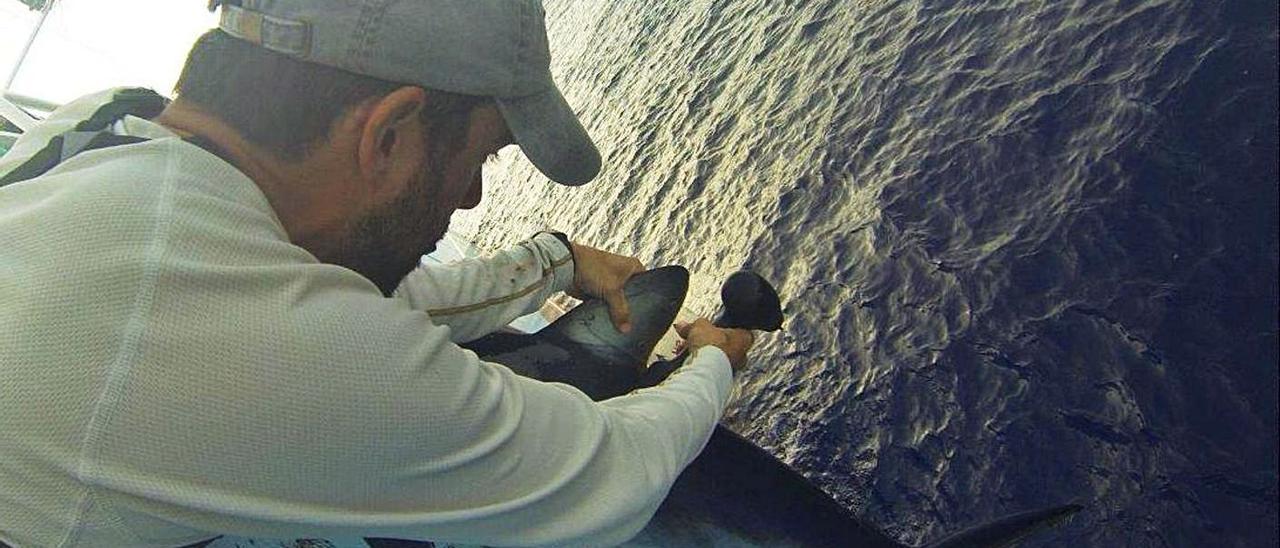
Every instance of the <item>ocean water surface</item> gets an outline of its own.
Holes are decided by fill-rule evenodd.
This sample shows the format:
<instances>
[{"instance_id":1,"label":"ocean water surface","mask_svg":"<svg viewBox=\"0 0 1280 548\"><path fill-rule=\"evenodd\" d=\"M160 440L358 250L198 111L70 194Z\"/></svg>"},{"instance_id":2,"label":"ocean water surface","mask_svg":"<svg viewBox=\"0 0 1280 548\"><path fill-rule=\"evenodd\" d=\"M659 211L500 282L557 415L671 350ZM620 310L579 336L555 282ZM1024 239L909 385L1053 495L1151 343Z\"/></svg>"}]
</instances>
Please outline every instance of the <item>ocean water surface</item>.
<instances>
[{"instance_id":1,"label":"ocean water surface","mask_svg":"<svg viewBox=\"0 0 1280 548\"><path fill-rule=\"evenodd\" d=\"M850 508L905 542L923 542L1009 513L1074 500L1088 506L1075 520L1026 546L1274 546L1277 542L1277 230L1277 8L1273 1L795 1L546 1L556 78L602 149L606 167L597 182L574 190L549 184L513 149L488 168L482 207L454 218L455 231L493 249L547 227L562 229L579 241L638 256L649 265L684 264L694 273L689 305L693 312L712 313L720 280L736 269L755 268L779 286L789 319L781 333L760 337L752 369L741 376L725 422L792 465Z\"/></svg>"},{"instance_id":2,"label":"ocean water surface","mask_svg":"<svg viewBox=\"0 0 1280 548\"><path fill-rule=\"evenodd\" d=\"M546 0L555 76L600 147L606 164L598 181L573 190L549 183L512 147L486 168L485 198L478 209L455 216L453 231L482 249L495 249L550 226L583 243L638 256L649 265L682 264L691 269L690 313L712 314L722 279L741 267L756 270L779 286L788 319L781 333L761 336L724 421L798 470L847 507L906 543L917 544L1015 512L1073 501L1087 506L1072 522L1023 543L1032 547L1271 547L1280 542L1277 503L1280 251L1278 21L1276 0L972 0ZM297 541L226 538L213 546L359 546L360 538Z\"/></svg>"}]
</instances>

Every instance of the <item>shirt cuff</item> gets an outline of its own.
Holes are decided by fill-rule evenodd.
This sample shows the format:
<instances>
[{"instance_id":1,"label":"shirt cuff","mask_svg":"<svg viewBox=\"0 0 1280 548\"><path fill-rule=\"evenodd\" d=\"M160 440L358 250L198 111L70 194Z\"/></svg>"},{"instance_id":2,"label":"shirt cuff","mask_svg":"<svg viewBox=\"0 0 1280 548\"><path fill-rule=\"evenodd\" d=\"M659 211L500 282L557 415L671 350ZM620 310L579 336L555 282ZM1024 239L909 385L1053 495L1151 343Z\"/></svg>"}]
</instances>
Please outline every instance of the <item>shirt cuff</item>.
<instances>
[{"instance_id":1,"label":"shirt cuff","mask_svg":"<svg viewBox=\"0 0 1280 548\"><path fill-rule=\"evenodd\" d=\"M685 369L690 366L710 368L722 406L727 402L728 396L733 380L733 370L729 359L724 351L718 347L711 345L707 345L697 348L681 369ZM681 373L678 369L675 374Z\"/></svg>"},{"instance_id":2,"label":"shirt cuff","mask_svg":"<svg viewBox=\"0 0 1280 548\"><path fill-rule=\"evenodd\" d=\"M544 256L549 258L549 265L553 272L553 279L552 292L567 291L573 286L575 267L572 252L567 243L567 237L562 240L563 234L559 236L552 232L539 232L530 241L541 251Z\"/></svg>"}]
</instances>

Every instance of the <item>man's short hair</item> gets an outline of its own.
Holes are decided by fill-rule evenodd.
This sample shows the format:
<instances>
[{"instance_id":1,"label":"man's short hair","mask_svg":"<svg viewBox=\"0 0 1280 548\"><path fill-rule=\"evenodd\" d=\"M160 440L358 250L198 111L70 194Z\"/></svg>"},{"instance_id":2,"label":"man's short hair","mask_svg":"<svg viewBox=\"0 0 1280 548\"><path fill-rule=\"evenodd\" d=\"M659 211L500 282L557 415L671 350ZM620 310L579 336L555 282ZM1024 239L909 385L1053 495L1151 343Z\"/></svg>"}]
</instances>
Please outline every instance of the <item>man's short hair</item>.
<instances>
[{"instance_id":1,"label":"man's short hair","mask_svg":"<svg viewBox=\"0 0 1280 548\"><path fill-rule=\"evenodd\" d=\"M229 125L250 142L286 160L300 160L313 145L323 141L339 116L364 100L385 95L406 85L357 74L328 66L304 62L237 39L215 28L199 38L192 49L174 91L180 99L191 102ZM451 149L462 148L471 111L488 98L426 89L430 97L422 115L428 133Z\"/></svg>"}]
</instances>

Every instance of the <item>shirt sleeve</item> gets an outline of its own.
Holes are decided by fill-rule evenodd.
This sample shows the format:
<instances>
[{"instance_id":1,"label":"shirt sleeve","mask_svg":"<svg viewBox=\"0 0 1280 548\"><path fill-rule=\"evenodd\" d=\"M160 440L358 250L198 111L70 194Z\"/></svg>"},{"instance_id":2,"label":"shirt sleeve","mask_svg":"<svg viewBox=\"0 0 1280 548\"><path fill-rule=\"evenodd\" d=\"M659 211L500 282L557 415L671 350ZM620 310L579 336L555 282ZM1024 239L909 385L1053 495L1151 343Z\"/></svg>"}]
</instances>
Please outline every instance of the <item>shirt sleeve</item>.
<instances>
[{"instance_id":1,"label":"shirt sleeve","mask_svg":"<svg viewBox=\"0 0 1280 548\"><path fill-rule=\"evenodd\" d=\"M450 326L452 341L466 342L494 332L519 317L536 311L552 294L570 287L575 276L571 252L551 233L540 233L532 238L489 257L468 259L444 265L424 265L417 268L404 279L393 295L406 301L413 308L428 313L436 324Z\"/></svg>"},{"instance_id":2,"label":"shirt sleeve","mask_svg":"<svg viewBox=\"0 0 1280 548\"><path fill-rule=\"evenodd\" d=\"M732 376L726 355L715 347L701 348L667 383L598 403L571 386L527 379L453 344L449 327L435 325L428 314L380 296L370 282L343 268L320 264L276 268L204 269L185 262L160 275L150 305L155 312L142 334L126 385L95 451L99 463L85 479L108 498L124 524L160 520L218 534L279 538L373 536L490 545L611 545L632 537L649 521L678 475L706 444L727 400ZM181 316L197 309L207 321L195 322Z\"/></svg>"}]
</instances>

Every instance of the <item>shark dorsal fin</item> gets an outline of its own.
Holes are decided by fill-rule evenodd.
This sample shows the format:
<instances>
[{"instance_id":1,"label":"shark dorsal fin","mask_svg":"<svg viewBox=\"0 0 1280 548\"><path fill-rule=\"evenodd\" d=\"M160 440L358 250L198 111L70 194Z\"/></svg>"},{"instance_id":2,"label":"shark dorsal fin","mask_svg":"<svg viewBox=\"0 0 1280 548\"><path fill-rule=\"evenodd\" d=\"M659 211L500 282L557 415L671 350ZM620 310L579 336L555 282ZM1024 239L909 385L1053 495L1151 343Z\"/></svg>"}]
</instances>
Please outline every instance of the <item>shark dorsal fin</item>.
<instances>
[{"instance_id":1,"label":"shark dorsal fin","mask_svg":"<svg viewBox=\"0 0 1280 548\"><path fill-rule=\"evenodd\" d=\"M682 305L688 288L689 274L685 267L668 266L636 274L628 281L625 290L631 314L632 327L630 333L621 333L613 325L604 301L586 300L534 335L494 334L464 345L488 359L508 366L520 374L541 380L571 384L598 401L628 393L637 387L640 376L654 348L670 327ZM504 359L508 354L519 358Z\"/></svg>"}]
</instances>

